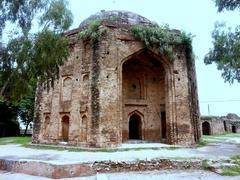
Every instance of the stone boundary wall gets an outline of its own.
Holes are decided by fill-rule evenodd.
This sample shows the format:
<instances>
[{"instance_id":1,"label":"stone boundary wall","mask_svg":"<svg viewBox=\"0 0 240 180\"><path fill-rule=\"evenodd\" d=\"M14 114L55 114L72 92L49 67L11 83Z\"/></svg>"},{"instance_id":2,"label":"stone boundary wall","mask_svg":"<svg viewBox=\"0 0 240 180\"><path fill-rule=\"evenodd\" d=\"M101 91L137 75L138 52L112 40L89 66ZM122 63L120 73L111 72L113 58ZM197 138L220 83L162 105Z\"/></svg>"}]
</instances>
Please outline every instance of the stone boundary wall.
<instances>
[{"instance_id":1,"label":"stone boundary wall","mask_svg":"<svg viewBox=\"0 0 240 180\"><path fill-rule=\"evenodd\" d=\"M216 135L226 133L224 132L240 133L240 119L237 115L233 114L229 114L226 116L221 116L223 117L215 116L202 116L200 119L200 124L201 122L200 129L202 134L203 132L203 123L206 122L209 124L210 128L210 135ZM235 115L234 116L234 117L231 116Z\"/></svg>"}]
</instances>

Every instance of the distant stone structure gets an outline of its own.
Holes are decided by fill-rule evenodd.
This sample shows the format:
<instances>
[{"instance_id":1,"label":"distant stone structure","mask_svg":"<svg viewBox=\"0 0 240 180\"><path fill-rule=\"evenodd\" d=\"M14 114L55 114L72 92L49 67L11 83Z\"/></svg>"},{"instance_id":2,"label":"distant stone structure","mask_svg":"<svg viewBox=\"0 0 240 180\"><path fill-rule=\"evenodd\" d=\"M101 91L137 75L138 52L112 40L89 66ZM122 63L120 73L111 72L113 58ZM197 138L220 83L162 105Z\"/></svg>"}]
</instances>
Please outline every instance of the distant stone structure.
<instances>
[{"instance_id":1,"label":"distant stone structure","mask_svg":"<svg viewBox=\"0 0 240 180\"><path fill-rule=\"evenodd\" d=\"M170 144L192 144L197 143L201 135L200 128L197 88L194 62L187 61L185 48L182 46L174 49L175 59L172 63L156 49L147 49L142 42L137 40L130 34L129 29L131 25L139 24L147 26L153 23L147 19L134 13L123 11L103 11L90 17L81 23L79 27L66 33L71 43L71 54L68 60L60 69L60 78L49 92L42 87L39 87L36 98L36 107L33 137L33 143L58 144L65 141L64 144L88 147L113 147L130 140L140 140L148 142L162 142ZM102 20L100 28L106 31L105 35L96 43L92 43L89 41L84 42L79 40L79 32L87 28L89 23L94 20Z\"/></svg>"},{"instance_id":2,"label":"distant stone structure","mask_svg":"<svg viewBox=\"0 0 240 180\"><path fill-rule=\"evenodd\" d=\"M240 133L240 117L239 117L235 114L230 113L226 116L219 117L217 116L202 116L201 119L201 131L203 135L212 135L226 133L224 132Z\"/></svg>"}]
</instances>

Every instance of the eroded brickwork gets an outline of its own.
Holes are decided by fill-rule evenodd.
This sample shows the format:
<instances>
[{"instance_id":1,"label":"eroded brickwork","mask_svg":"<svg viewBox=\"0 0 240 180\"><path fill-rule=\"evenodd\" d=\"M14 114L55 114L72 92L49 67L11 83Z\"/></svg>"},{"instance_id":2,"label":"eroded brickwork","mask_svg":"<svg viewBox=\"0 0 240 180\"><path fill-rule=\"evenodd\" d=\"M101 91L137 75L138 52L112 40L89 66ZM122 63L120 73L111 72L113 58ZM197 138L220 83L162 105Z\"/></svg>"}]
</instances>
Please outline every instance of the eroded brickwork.
<instances>
[{"instance_id":1,"label":"eroded brickwork","mask_svg":"<svg viewBox=\"0 0 240 180\"><path fill-rule=\"evenodd\" d=\"M187 62L185 47L180 47L175 50L176 58L172 64L168 59L160 54L157 49L146 49L143 43L134 39L129 32L129 27L133 24L141 24L148 25L152 23L145 18L129 12L112 11L110 12L102 12L90 18L82 23L79 28L65 33L71 43L71 54L68 60L60 69L60 78L55 84L54 88L49 91L45 90L38 93L37 98L37 102L34 137L33 143L40 143L55 144L64 142L65 144L82 146L101 147L108 147L115 146L132 139L148 141L161 142L172 144L193 144L198 141L200 137L199 128L199 116L198 101L195 72L195 67L193 63ZM78 34L82 29L86 28L90 20L98 19L102 17L107 18L113 16L119 18L117 24L110 20L103 19L100 28L105 29L106 33L95 43L88 41L81 42L78 38Z\"/></svg>"},{"instance_id":2,"label":"eroded brickwork","mask_svg":"<svg viewBox=\"0 0 240 180\"><path fill-rule=\"evenodd\" d=\"M202 134L205 135L211 135L222 134L226 132L235 133L239 133L240 131L240 117L239 117L235 114L230 113L226 116L219 117L217 116L205 116L201 117L201 124L200 129Z\"/></svg>"}]
</instances>

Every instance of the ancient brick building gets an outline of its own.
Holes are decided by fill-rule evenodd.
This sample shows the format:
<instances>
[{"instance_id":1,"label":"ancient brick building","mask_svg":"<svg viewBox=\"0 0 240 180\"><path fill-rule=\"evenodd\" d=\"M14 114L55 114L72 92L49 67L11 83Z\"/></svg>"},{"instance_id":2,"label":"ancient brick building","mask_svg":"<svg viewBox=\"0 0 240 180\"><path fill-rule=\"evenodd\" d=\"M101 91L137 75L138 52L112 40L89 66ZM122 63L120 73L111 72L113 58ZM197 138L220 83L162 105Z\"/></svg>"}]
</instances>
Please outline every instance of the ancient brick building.
<instances>
[{"instance_id":1,"label":"ancient brick building","mask_svg":"<svg viewBox=\"0 0 240 180\"><path fill-rule=\"evenodd\" d=\"M136 24L141 24L145 26L152 25L152 22L145 18L134 13L118 11L103 11L90 17L81 23L79 27L66 33L71 43L71 54L68 60L60 69L60 79L55 83L55 87L48 92L41 87L38 88L36 103L36 116L34 126L33 143L57 144L63 142L70 145L75 145L89 147L109 147L118 145L132 139L142 140L148 142L162 142L172 144L193 144L198 141L200 137L198 100L196 83L195 68L194 62L187 60L185 47L174 48L175 59L172 64L168 58L159 53L156 49L147 49L142 42L135 39L129 32L129 26ZM96 42L79 40L79 32L88 27L89 23L94 20L101 20L101 24L100 29L104 29L106 33Z\"/></svg>"},{"instance_id":2,"label":"ancient brick building","mask_svg":"<svg viewBox=\"0 0 240 180\"><path fill-rule=\"evenodd\" d=\"M230 113L226 116L220 116L222 117L214 116L203 116L199 119L201 119L201 126L200 126L202 134L205 135L211 135L222 134L226 132L239 133L240 131L240 116L239 118L236 114Z\"/></svg>"}]
</instances>

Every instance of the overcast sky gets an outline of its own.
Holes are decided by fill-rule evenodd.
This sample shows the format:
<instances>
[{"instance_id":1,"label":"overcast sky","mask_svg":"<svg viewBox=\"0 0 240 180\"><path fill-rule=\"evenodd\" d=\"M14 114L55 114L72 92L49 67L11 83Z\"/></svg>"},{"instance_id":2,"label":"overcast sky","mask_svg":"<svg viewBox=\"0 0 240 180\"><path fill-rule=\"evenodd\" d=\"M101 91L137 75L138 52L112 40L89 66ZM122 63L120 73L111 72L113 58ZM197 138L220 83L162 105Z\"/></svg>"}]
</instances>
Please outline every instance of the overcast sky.
<instances>
[{"instance_id":1,"label":"overcast sky","mask_svg":"<svg viewBox=\"0 0 240 180\"><path fill-rule=\"evenodd\" d=\"M198 85L198 90L200 105L200 110L202 115L209 115L208 106L209 104L210 115L225 115L228 113L236 113L240 116L240 84L235 82L232 86L225 82L221 77L221 72L216 70L216 65L210 65L206 66L203 62L203 58L212 45L211 33L214 27L214 23L217 21L223 21L227 23L227 25L234 26L239 22L239 12L231 12L217 13L217 9L212 0L135 0L70 0L69 6L73 13L74 17L74 22L72 28L76 28L83 20L93 14L102 10L125 10L137 13L159 24L169 24L171 28L183 30L194 35L193 44L194 52L197 57L196 61L196 65Z\"/></svg>"},{"instance_id":2,"label":"overcast sky","mask_svg":"<svg viewBox=\"0 0 240 180\"><path fill-rule=\"evenodd\" d=\"M202 115L208 115L208 104L210 111L210 115L225 115L228 113L236 113L240 116L240 84L235 82L232 86L225 82L221 77L221 72L217 70L215 65L210 65L206 66L203 62L203 58L212 45L211 33L214 27L214 23L217 21L224 21L229 25L234 26L238 23L240 24L238 12L231 12L217 13L217 9L212 0L136 0L71 0L69 5L74 15L74 22L72 28L76 28L83 20L93 14L102 10L125 10L137 13L159 24L169 24L171 28L183 30L194 35L193 44L194 52L197 56L196 63L198 86L198 90L200 105L200 110Z\"/></svg>"},{"instance_id":3,"label":"overcast sky","mask_svg":"<svg viewBox=\"0 0 240 180\"><path fill-rule=\"evenodd\" d=\"M170 28L178 29L194 35L193 42L193 47L196 57L196 66L198 85L198 90L200 105L200 111L202 115L209 115L208 106L210 110L210 115L225 115L228 113L237 113L240 117L240 83L235 82L232 86L228 83L224 83L224 81L221 77L221 72L217 70L215 65L210 65L206 66L203 62L204 57L212 46L212 42L211 33L214 27L215 21L224 21L227 25L235 27L236 25L240 24L239 18L240 16L240 12L231 12L217 13L217 9L214 5L213 0L69 0L69 6L74 16L74 21L71 28L77 28L82 21L91 15L101 11L102 10L124 10L133 12L143 16L159 24L169 24ZM6 29L11 31L11 26L7 25ZM7 41L7 37L3 36L3 40Z\"/></svg>"}]
</instances>

